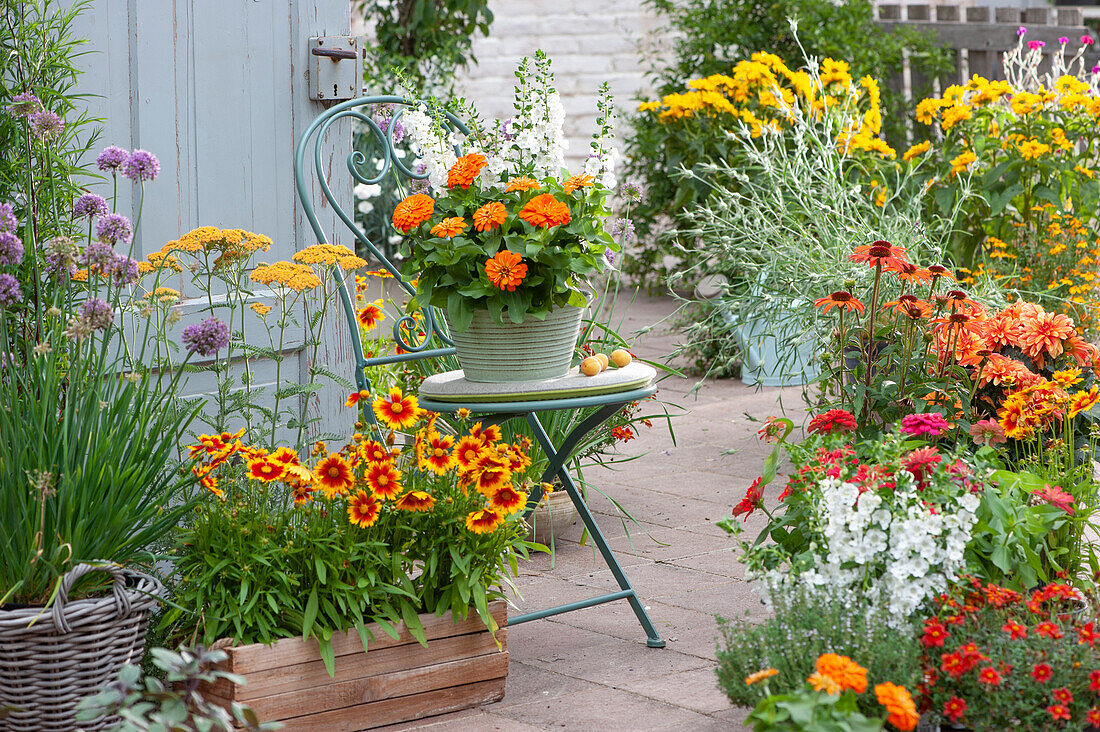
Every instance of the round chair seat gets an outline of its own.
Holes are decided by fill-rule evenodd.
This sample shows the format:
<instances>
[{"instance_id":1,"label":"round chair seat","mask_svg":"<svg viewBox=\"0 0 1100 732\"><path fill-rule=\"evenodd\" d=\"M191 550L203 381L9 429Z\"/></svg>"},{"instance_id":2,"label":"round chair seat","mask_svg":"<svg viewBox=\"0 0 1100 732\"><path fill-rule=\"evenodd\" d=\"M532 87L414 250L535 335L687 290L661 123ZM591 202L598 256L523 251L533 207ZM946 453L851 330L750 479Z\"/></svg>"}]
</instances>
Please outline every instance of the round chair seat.
<instances>
[{"instance_id":1,"label":"round chair seat","mask_svg":"<svg viewBox=\"0 0 1100 732\"><path fill-rule=\"evenodd\" d=\"M649 365L635 361L623 368L609 368L596 376L585 376L574 366L565 376L546 380L514 382L476 382L467 380L462 369L432 375L425 379L419 390L420 397L435 402L475 402L480 403L542 401L561 399L575 399L643 389L651 384L657 372Z\"/></svg>"}]
</instances>

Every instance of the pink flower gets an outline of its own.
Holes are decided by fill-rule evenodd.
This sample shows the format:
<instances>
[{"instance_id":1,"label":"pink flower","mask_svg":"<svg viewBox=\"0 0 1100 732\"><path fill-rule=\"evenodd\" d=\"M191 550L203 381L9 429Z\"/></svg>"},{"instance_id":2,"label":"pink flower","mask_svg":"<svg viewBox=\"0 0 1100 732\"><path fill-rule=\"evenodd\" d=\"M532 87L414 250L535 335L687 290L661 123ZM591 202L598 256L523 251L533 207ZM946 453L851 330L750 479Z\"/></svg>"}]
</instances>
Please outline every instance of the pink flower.
<instances>
[{"instance_id":1,"label":"pink flower","mask_svg":"<svg viewBox=\"0 0 1100 732\"><path fill-rule=\"evenodd\" d=\"M986 419L978 422L971 426L969 433L976 444L981 445L991 445L1002 444L1007 441L1003 428L997 420L991 419Z\"/></svg>"},{"instance_id":2,"label":"pink flower","mask_svg":"<svg viewBox=\"0 0 1100 732\"><path fill-rule=\"evenodd\" d=\"M1017 36L1021 37L1027 33L1027 31L1026 27L1022 26L1020 26L1017 30Z\"/></svg>"},{"instance_id":3,"label":"pink flower","mask_svg":"<svg viewBox=\"0 0 1100 732\"><path fill-rule=\"evenodd\" d=\"M926 434L932 437L936 437L951 428L951 424L940 414L936 412L913 414L905 416L901 423L901 431L913 437L919 437Z\"/></svg>"},{"instance_id":4,"label":"pink flower","mask_svg":"<svg viewBox=\"0 0 1100 732\"><path fill-rule=\"evenodd\" d=\"M1083 45L1090 45L1094 43L1094 39L1090 36L1086 34L1081 36L1080 40Z\"/></svg>"},{"instance_id":5,"label":"pink flower","mask_svg":"<svg viewBox=\"0 0 1100 732\"><path fill-rule=\"evenodd\" d=\"M1041 489L1032 492L1037 498L1061 509L1072 515L1074 512L1074 505L1075 501L1074 497L1057 486L1052 486L1048 484Z\"/></svg>"},{"instance_id":6,"label":"pink flower","mask_svg":"<svg viewBox=\"0 0 1100 732\"><path fill-rule=\"evenodd\" d=\"M1045 42L1036 40L1037 41L1029 41L1028 44L1029 49L1033 50L1037 50L1045 46Z\"/></svg>"},{"instance_id":7,"label":"pink flower","mask_svg":"<svg viewBox=\"0 0 1100 732\"><path fill-rule=\"evenodd\" d=\"M1060 45L1064 45L1068 44L1069 40L1068 37L1062 37L1058 38Z\"/></svg>"}]
</instances>

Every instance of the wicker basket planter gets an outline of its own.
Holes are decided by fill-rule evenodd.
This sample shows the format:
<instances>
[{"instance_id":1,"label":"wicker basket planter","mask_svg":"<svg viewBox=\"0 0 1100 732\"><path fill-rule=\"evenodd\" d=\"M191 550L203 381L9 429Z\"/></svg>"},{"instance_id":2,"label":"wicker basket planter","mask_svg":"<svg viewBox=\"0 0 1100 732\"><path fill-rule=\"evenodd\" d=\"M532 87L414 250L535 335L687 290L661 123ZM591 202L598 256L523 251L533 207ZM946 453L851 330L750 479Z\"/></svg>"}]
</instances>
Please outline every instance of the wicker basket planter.
<instances>
[{"instance_id":1,"label":"wicker basket planter","mask_svg":"<svg viewBox=\"0 0 1100 732\"><path fill-rule=\"evenodd\" d=\"M0 707L9 713L0 719L0 732L70 732L78 728L86 732L109 729L117 725L117 719L105 718L92 722L76 723L74 708L81 699L99 692L105 684L113 680L123 664L140 662L143 654L147 624L152 611L164 589L157 578L111 564L79 564L63 577L55 602L49 610L35 607L0 611ZM111 596L69 601L68 596L73 584L85 574L103 570L113 576L114 582Z\"/></svg>"},{"instance_id":2,"label":"wicker basket planter","mask_svg":"<svg viewBox=\"0 0 1100 732\"><path fill-rule=\"evenodd\" d=\"M368 626L374 638L365 654L357 632L336 634L332 639L335 655L335 677L326 671L315 640L283 639L270 646L259 644L224 648L228 655L223 669L244 677L244 686L222 682L201 691L206 698L227 707L234 701L247 703L263 722L283 722L283 732L349 732L370 729L469 708L503 698L508 662L506 643L506 603L498 600L489 607L500 628L496 633L501 649L475 613L456 623L450 613L438 617L428 613L419 616L428 640L426 647L418 643L402 626L397 640L384 633L376 624Z\"/></svg>"}]
</instances>

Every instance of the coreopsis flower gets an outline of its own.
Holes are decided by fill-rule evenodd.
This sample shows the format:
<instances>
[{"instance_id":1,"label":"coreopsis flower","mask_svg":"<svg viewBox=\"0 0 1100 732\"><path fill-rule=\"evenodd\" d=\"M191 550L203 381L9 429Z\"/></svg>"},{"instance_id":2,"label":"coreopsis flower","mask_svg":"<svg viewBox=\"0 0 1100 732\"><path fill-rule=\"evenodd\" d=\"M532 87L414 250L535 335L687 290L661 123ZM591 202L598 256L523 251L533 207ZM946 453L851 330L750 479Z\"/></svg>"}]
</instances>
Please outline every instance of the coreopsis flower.
<instances>
[{"instance_id":1,"label":"coreopsis flower","mask_svg":"<svg viewBox=\"0 0 1100 732\"><path fill-rule=\"evenodd\" d=\"M472 471L481 457L488 452L484 444L477 437L471 436L464 436L458 442L454 450L453 455L461 471Z\"/></svg>"},{"instance_id":2,"label":"coreopsis flower","mask_svg":"<svg viewBox=\"0 0 1100 732\"><path fill-rule=\"evenodd\" d=\"M356 406L361 399L369 398L370 394L368 390L359 390L359 391L351 393L345 401L345 407L351 407Z\"/></svg>"},{"instance_id":3,"label":"coreopsis flower","mask_svg":"<svg viewBox=\"0 0 1100 732\"><path fill-rule=\"evenodd\" d=\"M366 480L374 496L380 499L391 500L400 494L403 488L402 479L403 475L401 471L396 468L392 461L387 460L369 464L366 475Z\"/></svg>"},{"instance_id":4,"label":"coreopsis flower","mask_svg":"<svg viewBox=\"0 0 1100 732\"><path fill-rule=\"evenodd\" d=\"M815 300L815 306L823 308L822 313L826 314L835 307L839 308L843 311L854 311L861 314L865 311L865 306L856 298L847 291L836 291L825 297Z\"/></svg>"},{"instance_id":5,"label":"coreopsis flower","mask_svg":"<svg viewBox=\"0 0 1100 732\"><path fill-rule=\"evenodd\" d=\"M475 230L479 232L486 232L500 227L507 220L507 212L503 204L495 201L491 201L478 208L472 215Z\"/></svg>"},{"instance_id":6,"label":"coreopsis flower","mask_svg":"<svg viewBox=\"0 0 1100 732\"><path fill-rule=\"evenodd\" d=\"M545 228L569 223L572 218L567 204L559 201L550 193L537 195L524 205L518 215L519 218L538 228Z\"/></svg>"},{"instance_id":7,"label":"coreopsis flower","mask_svg":"<svg viewBox=\"0 0 1100 732\"><path fill-rule=\"evenodd\" d=\"M527 265L523 263L521 256L506 249L499 252L492 258L486 261L485 272L490 282L496 287L502 290L514 291L527 275Z\"/></svg>"},{"instance_id":8,"label":"coreopsis flower","mask_svg":"<svg viewBox=\"0 0 1100 732\"><path fill-rule=\"evenodd\" d=\"M1052 639L1058 639L1064 636L1063 631L1055 624L1048 621L1045 621L1038 624L1035 629L1035 635L1042 637L1046 637Z\"/></svg>"},{"instance_id":9,"label":"coreopsis flower","mask_svg":"<svg viewBox=\"0 0 1100 732\"><path fill-rule=\"evenodd\" d=\"M248 469L248 476L253 479L265 482L270 482L281 479L287 470L285 464L267 459L267 457L250 460L247 465Z\"/></svg>"},{"instance_id":10,"label":"coreopsis flower","mask_svg":"<svg viewBox=\"0 0 1100 732\"><path fill-rule=\"evenodd\" d=\"M426 194L421 193L408 196L397 205L392 216L392 222L395 228L403 233L407 233L413 228L430 219L434 209L434 199Z\"/></svg>"},{"instance_id":11,"label":"coreopsis flower","mask_svg":"<svg viewBox=\"0 0 1100 732\"><path fill-rule=\"evenodd\" d=\"M487 450L476 462L471 472L476 476L476 487L478 491L487 497L511 480L512 474L510 463L506 458Z\"/></svg>"},{"instance_id":12,"label":"coreopsis flower","mask_svg":"<svg viewBox=\"0 0 1100 732\"><path fill-rule=\"evenodd\" d=\"M571 194L576 190L586 187L591 187L595 178L591 175L574 175L567 180L563 185L563 189L566 194Z\"/></svg>"},{"instance_id":13,"label":"coreopsis flower","mask_svg":"<svg viewBox=\"0 0 1100 732\"><path fill-rule=\"evenodd\" d=\"M764 487L762 477L758 477L749 486L743 499L732 509L732 516L738 516L745 515L745 522L753 511L762 504Z\"/></svg>"},{"instance_id":14,"label":"coreopsis flower","mask_svg":"<svg viewBox=\"0 0 1100 732\"><path fill-rule=\"evenodd\" d=\"M358 321L363 328L368 331L373 330L385 317L381 300L377 300L356 311Z\"/></svg>"},{"instance_id":15,"label":"coreopsis flower","mask_svg":"<svg viewBox=\"0 0 1100 732\"><path fill-rule=\"evenodd\" d=\"M778 670L773 668L769 668L767 669L763 669L753 673L744 679L745 685L752 685L778 674Z\"/></svg>"},{"instance_id":16,"label":"coreopsis flower","mask_svg":"<svg viewBox=\"0 0 1100 732\"><path fill-rule=\"evenodd\" d=\"M922 645L926 648L938 647L942 647L945 641L950 635L945 626L940 622L938 618L932 618L924 620L924 630L921 641Z\"/></svg>"},{"instance_id":17,"label":"coreopsis flower","mask_svg":"<svg viewBox=\"0 0 1100 732\"><path fill-rule=\"evenodd\" d=\"M229 345L230 339L228 326L216 317L211 316L197 324L193 324L184 329L182 336L182 341L190 353L206 357L215 355L218 351Z\"/></svg>"},{"instance_id":18,"label":"coreopsis flower","mask_svg":"<svg viewBox=\"0 0 1100 732\"><path fill-rule=\"evenodd\" d=\"M885 707L888 713L887 721L898 729L907 732L914 729L919 720L915 705L909 692L905 687L886 682L875 686L874 690L878 701Z\"/></svg>"},{"instance_id":19,"label":"coreopsis flower","mask_svg":"<svg viewBox=\"0 0 1100 732\"><path fill-rule=\"evenodd\" d=\"M363 442L360 448L360 453L367 462L381 462L389 459L390 456L387 448L377 441L371 440Z\"/></svg>"},{"instance_id":20,"label":"coreopsis flower","mask_svg":"<svg viewBox=\"0 0 1100 732\"><path fill-rule=\"evenodd\" d=\"M134 182L154 181L160 171L160 165L155 155L150 152L140 149L134 149L122 165L121 174Z\"/></svg>"},{"instance_id":21,"label":"coreopsis flower","mask_svg":"<svg viewBox=\"0 0 1100 732\"><path fill-rule=\"evenodd\" d=\"M406 493L396 500L394 507L398 510L402 510L412 512L429 512L435 504L435 498L425 491L414 490Z\"/></svg>"},{"instance_id":22,"label":"coreopsis flower","mask_svg":"<svg viewBox=\"0 0 1100 732\"><path fill-rule=\"evenodd\" d=\"M336 495L346 495L356 482L351 466L341 455L334 453L329 453L327 457L319 462L314 469L315 480L320 486L326 497L331 498Z\"/></svg>"},{"instance_id":23,"label":"coreopsis flower","mask_svg":"<svg viewBox=\"0 0 1100 732\"><path fill-rule=\"evenodd\" d=\"M388 397L379 397L373 403L373 410L379 421L395 431L413 426L420 420L423 412L420 408L416 397L411 395L403 396L401 389L394 386L389 392Z\"/></svg>"},{"instance_id":24,"label":"coreopsis flower","mask_svg":"<svg viewBox=\"0 0 1100 732\"><path fill-rule=\"evenodd\" d=\"M444 436L432 433L424 446L425 461L429 469L437 474L442 475L455 465L455 459L451 449L454 445L454 438L448 435Z\"/></svg>"},{"instance_id":25,"label":"coreopsis flower","mask_svg":"<svg viewBox=\"0 0 1100 732\"><path fill-rule=\"evenodd\" d=\"M813 434L824 434L852 432L858 428L854 415L844 409L833 409L813 418L807 427L807 431Z\"/></svg>"},{"instance_id":26,"label":"coreopsis flower","mask_svg":"<svg viewBox=\"0 0 1100 732\"><path fill-rule=\"evenodd\" d=\"M1070 721L1072 717L1069 709L1065 706L1061 704L1053 704L1046 707L1046 709L1054 721Z\"/></svg>"},{"instance_id":27,"label":"coreopsis flower","mask_svg":"<svg viewBox=\"0 0 1100 732\"><path fill-rule=\"evenodd\" d=\"M514 486L510 483L506 483L494 491L489 497L491 507L502 512L508 516L522 509L527 503L527 493L516 490Z\"/></svg>"},{"instance_id":28,"label":"coreopsis flower","mask_svg":"<svg viewBox=\"0 0 1100 732\"><path fill-rule=\"evenodd\" d=\"M503 523L505 518L503 513L491 508L486 508L468 514L466 520L466 528L470 531L477 534L485 534L490 533Z\"/></svg>"},{"instance_id":29,"label":"coreopsis flower","mask_svg":"<svg viewBox=\"0 0 1100 732\"><path fill-rule=\"evenodd\" d=\"M372 495L363 490L359 490L349 501L347 511L351 523L362 528L367 528L376 522L380 512L380 505Z\"/></svg>"},{"instance_id":30,"label":"coreopsis flower","mask_svg":"<svg viewBox=\"0 0 1100 732\"><path fill-rule=\"evenodd\" d=\"M1075 630L1078 636L1078 643L1083 645L1086 644L1091 648L1095 647L1095 642L1100 636L1094 629L1094 621L1089 621Z\"/></svg>"},{"instance_id":31,"label":"coreopsis flower","mask_svg":"<svg viewBox=\"0 0 1100 732\"><path fill-rule=\"evenodd\" d=\"M1089 687L1090 691L1100 692L1100 670L1094 670L1089 673L1090 686Z\"/></svg>"},{"instance_id":32,"label":"coreopsis flower","mask_svg":"<svg viewBox=\"0 0 1100 732\"><path fill-rule=\"evenodd\" d=\"M1070 401L1068 411L1068 416L1072 418L1083 412L1088 412L1098 403L1100 403L1100 388L1094 385L1088 390L1077 391L1070 396Z\"/></svg>"},{"instance_id":33,"label":"coreopsis flower","mask_svg":"<svg viewBox=\"0 0 1100 732\"><path fill-rule=\"evenodd\" d=\"M1065 705L1072 704L1074 698L1072 692L1067 687L1063 687L1052 691L1052 697L1057 701Z\"/></svg>"}]
</instances>

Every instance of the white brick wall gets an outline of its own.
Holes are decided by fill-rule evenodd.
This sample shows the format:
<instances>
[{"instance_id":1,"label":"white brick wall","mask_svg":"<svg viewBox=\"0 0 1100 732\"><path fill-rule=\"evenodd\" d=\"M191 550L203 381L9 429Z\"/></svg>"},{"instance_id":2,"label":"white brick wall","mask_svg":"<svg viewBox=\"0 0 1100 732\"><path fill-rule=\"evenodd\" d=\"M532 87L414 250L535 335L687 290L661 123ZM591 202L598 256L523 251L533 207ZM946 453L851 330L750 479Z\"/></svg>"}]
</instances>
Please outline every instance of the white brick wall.
<instances>
[{"instance_id":1,"label":"white brick wall","mask_svg":"<svg viewBox=\"0 0 1100 732\"><path fill-rule=\"evenodd\" d=\"M578 169L589 151L588 143L595 130L597 90L602 81L608 81L620 110L636 108L635 94L650 88L644 75L649 63L639 49L652 42L650 33L658 24L657 17L637 0L491 0L490 7L495 17L488 37L475 39L473 50L478 62L459 77L458 88L487 117L506 117L511 116L515 68L521 58L541 48L551 57L557 86L566 112L565 134L569 142L567 161L572 169ZM621 136L625 122L620 119L619 132Z\"/></svg>"}]
</instances>

